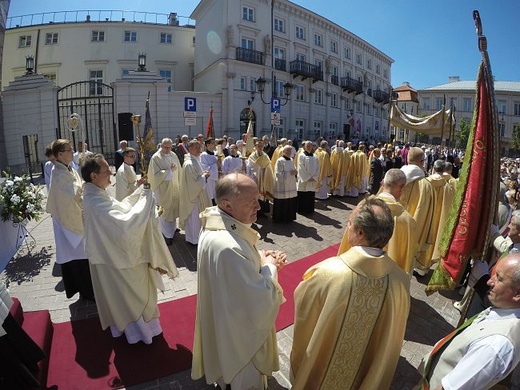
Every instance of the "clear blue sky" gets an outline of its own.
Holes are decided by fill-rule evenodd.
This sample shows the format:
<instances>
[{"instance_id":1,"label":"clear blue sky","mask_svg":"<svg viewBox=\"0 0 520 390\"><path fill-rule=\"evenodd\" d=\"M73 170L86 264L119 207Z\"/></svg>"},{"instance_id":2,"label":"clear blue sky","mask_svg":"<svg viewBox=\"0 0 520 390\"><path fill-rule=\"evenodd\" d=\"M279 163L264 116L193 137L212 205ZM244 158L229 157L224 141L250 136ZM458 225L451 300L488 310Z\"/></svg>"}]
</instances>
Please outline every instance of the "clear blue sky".
<instances>
[{"instance_id":1,"label":"clear blue sky","mask_svg":"<svg viewBox=\"0 0 520 390\"><path fill-rule=\"evenodd\" d=\"M484 32L488 40L488 50L495 79L502 81L520 81L520 33L518 23L520 12L520 0L325 0L295 0L294 2L325 17L360 37L388 55L395 61L392 67L392 84L395 88L407 80L416 90L446 83L449 76L460 76L460 80L475 80L481 57L478 47L472 14L473 9L479 10ZM189 16L197 4L197 0L168 1L162 0L123 1L119 0L80 0L73 2L61 0L12 0L8 16L17 16L33 13L72 10L97 10L108 9L164 13L175 12L180 16Z\"/></svg>"}]
</instances>

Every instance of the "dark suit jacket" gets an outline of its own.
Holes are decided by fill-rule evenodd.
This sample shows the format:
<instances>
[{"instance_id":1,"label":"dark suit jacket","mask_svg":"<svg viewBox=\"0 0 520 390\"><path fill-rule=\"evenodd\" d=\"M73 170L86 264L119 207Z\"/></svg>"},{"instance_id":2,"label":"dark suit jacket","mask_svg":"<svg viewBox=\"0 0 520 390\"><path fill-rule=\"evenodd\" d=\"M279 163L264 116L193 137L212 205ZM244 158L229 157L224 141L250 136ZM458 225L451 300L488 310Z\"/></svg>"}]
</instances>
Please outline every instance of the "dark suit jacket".
<instances>
[{"instance_id":1,"label":"dark suit jacket","mask_svg":"<svg viewBox=\"0 0 520 390\"><path fill-rule=\"evenodd\" d=\"M384 171L382 163L378 158L373 157L370 164L370 171L371 171L369 183L370 191L371 194L377 194L380 188L381 183L383 179Z\"/></svg>"}]
</instances>

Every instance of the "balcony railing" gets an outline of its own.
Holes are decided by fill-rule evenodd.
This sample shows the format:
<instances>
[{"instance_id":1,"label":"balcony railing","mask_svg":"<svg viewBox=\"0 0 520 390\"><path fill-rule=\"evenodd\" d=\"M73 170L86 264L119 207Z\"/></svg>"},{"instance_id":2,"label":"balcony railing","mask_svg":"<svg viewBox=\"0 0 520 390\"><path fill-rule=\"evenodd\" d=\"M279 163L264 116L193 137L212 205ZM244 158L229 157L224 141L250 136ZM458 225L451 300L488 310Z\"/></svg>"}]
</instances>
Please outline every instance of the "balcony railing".
<instances>
[{"instance_id":1,"label":"balcony railing","mask_svg":"<svg viewBox=\"0 0 520 390\"><path fill-rule=\"evenodd\" d=\"M348 76L341 78L341 87L344 91L351 92L355 92L356 95L361 93L363 92L362 88L362 84L361 81L356 80Z\"/></svg>"},{"instance_id":2,"label":"balcony railing","mask_svg":"<svg viewBox=\"0 0 520 390\"><path fill-rule=\"evenodd\" d=\"M293 74L293 77L301 76L303 81L307 78L313 78L313 83L317 81L323 81L323 71L319 66L299 60L295 60L290 62L290 73Z\"/></svg>"},{"instance_id":3,"label":"balcony railing","mask_svg":"<svg viewBox=\"0 0 520 390\"><path fill-rule=\"evenodd\" d=\"M58 23L73 23L96 22L118 22L159 24L177 26L181 25L194 27L196 21L184 16L180 16L175 13L168 14L137 11L109 10L76 10L72 11L61 11L38 13L9 17L7 18L6 29L38 25Z\"/></svg>"},{"instance_id":4,"label":"balcony railing","mask_svg":"<svg viewBox=\"0 0 520 390\"><path fill-rule=\"evenodd\" d=\"M286 65L287 61L282 59L275 59L275 63L274 65L276 70L284 71L285 72L287 71L287 67Z\"/></svg>"},{"instance_id":5,"label":"balcony railing","mask_svg":"<svg viewBox=\"0 0 520 390\"><path fill-rule=\"evenodd\" d=\"M389 101L389 93L386 92L378 89L378 90L373 91L373 97L376 102L381 103L388 103Z\"/></svg>"},{"instance_id":6,"label":"balcony railing","mask_svg":"<svg viewBox=\"0 0 520 390\"><path fill-rule=\"evenodd\" d=\"M264 65L264 56L263 52L258 51L250 49L240 47L236 47L236 58L237 60L256 64L263 65Z\"/></svg>"},{"instance_id":7,"label":"balcony railing","mask_svg":"<svg viewBox=\"0 0 520 390\"><path fill-rule=\"evenodd\" d=\"M339 77L336 75L331 75L331 83L335 85L339 85Z\"/></svg>"}]
</instances>

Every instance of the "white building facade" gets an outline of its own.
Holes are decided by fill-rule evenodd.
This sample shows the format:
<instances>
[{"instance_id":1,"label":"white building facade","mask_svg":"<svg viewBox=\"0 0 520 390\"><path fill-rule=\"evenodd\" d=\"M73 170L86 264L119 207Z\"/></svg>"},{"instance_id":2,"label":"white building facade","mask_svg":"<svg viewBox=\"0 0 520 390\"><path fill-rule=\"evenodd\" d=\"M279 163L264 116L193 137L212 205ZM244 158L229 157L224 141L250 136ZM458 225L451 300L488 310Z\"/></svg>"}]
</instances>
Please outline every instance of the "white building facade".
<instances>
[{"instance_id":1,"label":"white building facade","mask_svg":"<svg viewBox=\"0 0 520 390\"><path fill-rule=\"evenodd\" d=\"M190 16L197 22L196 36L197 48L195 57L194 80L195 90L222 91L226 132L233 133L240 121L240 129L244 130L252 91L257 89L256 80L263 78L266 82L263 99L270 104L274 85L275 92L284 104L284 84L291 83L293 87L287 103L280 108L279 123L274 125L279 137L283 136L292 139L315 139L319 136L331 139L353 137L383 139L388 138L388 95L391 83L390 79L392 59L365 41L338 25L292 2L283 0L228 0L202 0ZM252 105L257 136L271 133L271 105L263 103L257 93Z\"/></svg>"},{"instance_id":2,"label":"white building facade","mask_svg":"<svg viewBox=\"0 0 520 390\"><path fill-rule=\"evenodd\" d=\"M227 134L236 138L245 130L252 111L256 136L270 134L273 126L279 136L298 140L324 137L332 140L337 138L386 139L390 136L388 129L388 103L392 59L365 41L336 24L294 3L283 0L201 0L189 18L178 18L176 14L155 14L124 11L68 11L9 18L6 31L2 67L2 91L8 94L8 107L23 107L14 111L3 109L10 129L0 141L0 149L7 157L5 164L12 166L24 165L26 151L22 144L22 136L31 136L39 142L31 147L36 150L37 158L42 159L47 141L58 136L75 137L66 127L66 119L73 111L83 115L90 149L96 152L113 153L119 140L128 137L128 118L133 113L144 115L144 105L149 93L152 124L157 139L185 134L193 137L205 131L211 107L217 137ZM35 107L34 98L24 88L36 84L48 91L50 86L45 80L53 82L59 96L46 102L45 108ZM271 101L274 79L276 95L282 99L278 119L271 121ZM197 102L195 118L186 116L187 98ZM146 64L138 72L138 54L146 54ZM260 96L256 81L265 78L265 92ZM291 94L286 100L283 87L292 84ZM46 117L55 104L55 121Z\"/></svg>"},{"instance_id":3,"label":"white building facade","mask_svg":"<svg viewBox=\"0 0 520 390\"><path fill-rule=\"evenodd\" d=\"M461 81L456 77L450 77L448 83L432 87L426 89L418 90L419 104L419 115L429 115L441 109L444 103L447 109L453 107L455 116L453 138L459 130L459 125L462 118L470 125L473 118L476 90L476 81ZM513 129L520 124L520 82L508 81L495 81L494 84L501 143L501 151L503 156L520 154L520 152L513 150ZM432 140L437 143L440 142L440 137ZM448 135L443 135L444 140L450 137Z\"/></svg>"}]
</instances>

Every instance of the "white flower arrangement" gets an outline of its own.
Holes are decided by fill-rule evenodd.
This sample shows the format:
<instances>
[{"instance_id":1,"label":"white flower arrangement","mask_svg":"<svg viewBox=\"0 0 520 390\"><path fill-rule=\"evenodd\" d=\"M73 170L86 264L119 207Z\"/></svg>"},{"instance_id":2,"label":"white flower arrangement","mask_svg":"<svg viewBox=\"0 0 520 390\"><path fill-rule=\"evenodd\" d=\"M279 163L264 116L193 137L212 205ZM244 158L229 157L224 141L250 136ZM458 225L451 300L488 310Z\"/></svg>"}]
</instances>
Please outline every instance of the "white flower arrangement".
<instances>
[{"instance_id":1,"label":"white flower arrangement","mask_svg":"<svg viewBox=\"0 0 520 390\"><path fill-rule=\"evenodd\" d=\"M29 221L33 219L38 220L43 212L43 199L42 188L29 183L26 175L16 176L12 179L10 173L4 172L3 173L7 180L0 187L0 204L2 221L11 221L17 223L27 220Z\"/></svg>"}]
</instances>

